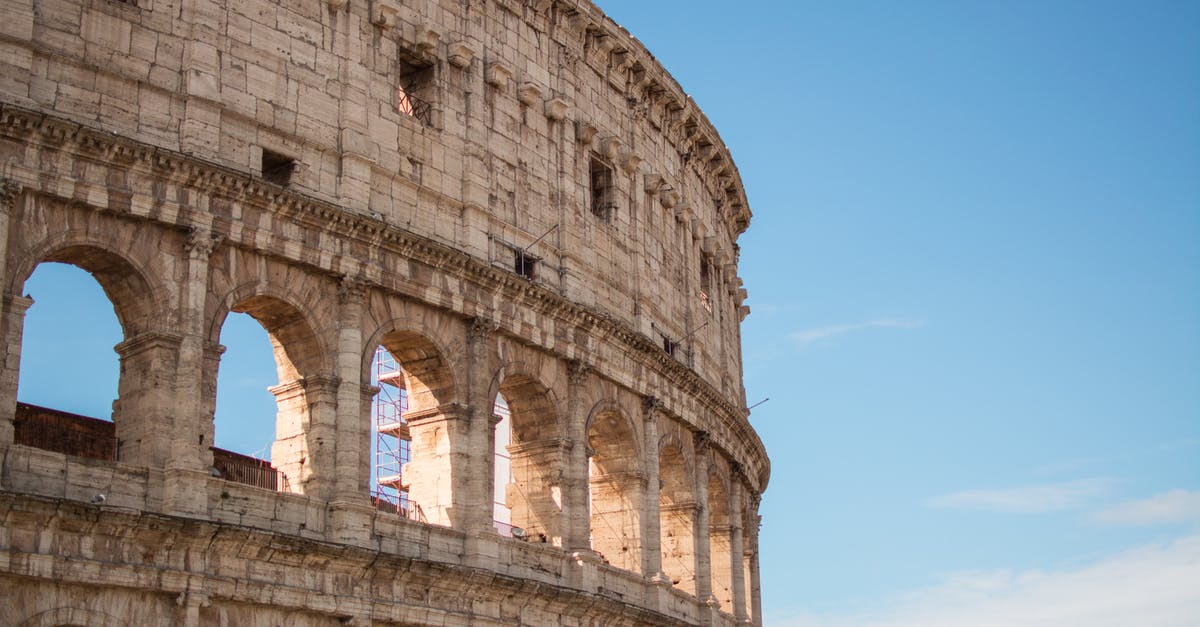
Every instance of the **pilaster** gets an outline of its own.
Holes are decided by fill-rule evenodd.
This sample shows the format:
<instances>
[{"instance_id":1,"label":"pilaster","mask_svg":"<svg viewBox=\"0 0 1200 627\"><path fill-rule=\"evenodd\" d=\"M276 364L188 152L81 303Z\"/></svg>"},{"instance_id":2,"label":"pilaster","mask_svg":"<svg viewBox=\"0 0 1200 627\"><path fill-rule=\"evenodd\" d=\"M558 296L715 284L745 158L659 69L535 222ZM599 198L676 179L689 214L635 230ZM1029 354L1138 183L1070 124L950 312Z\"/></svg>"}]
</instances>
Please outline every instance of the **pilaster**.
<instances>
[{"instance_id":1,"label":"pilaster","mask_svg":"<svg viewBox=\"0 0 1200 627\"><path fill-rule=\"evenodd\" d=\"M565 494L562 510L564 521L564 548L577 551L590 551L588 497L588 468L587 439L584 431L587 419L585 388L592 369L582 361L572 360L567 364L568 388L567 434L572 446L568 453L563 479Z\"/></svg>"},{"instance_id":2,"label":"pilaster","mask_svg":"<svg viewBox=\"0 0 1200 627\"><path fill-rule=\"evenodd\" d=\"M9 399L0 404L0 447L6 446L12 443L14 438L14 421L21 356L24 315L34 301L30 298L11 294L5 294L0 305L0 337L3 341L0 352L0 399Z\"/></svg>"},{"instance_id":3,"label":"pilaster","mask_svg":"<svg viewBox=\"0 0 1200 627\"><path fill-rule=\"evenodd\" d=\"M695 557L696 597L703 602L715 602L712 591L709 527L710 527L710 509L708 501L709 459L710 437L708 432L701 431L694 433L693 446L696 476L694 480L696 492L697 513L693 544Z\"/></svg>"},{"instance_id":4,"label":"pilaster","mask_svg":"<svg viewBox=\"0 0 1200 627\"><path fill-rule=\"evenodd\" d=\"M644 425L644 449L645 453L644 470L646 478L644 493L642 499L642 529L643 571L649 580L656 583L669 582L662 568L661 536L659 439L657 417L662 405L656 397L644 396L642 406Z\"/></svg>"},{"instance_id":5,"label":"pilaster","mask_svg":"<svg viewBox=\"0 0 1200 627\"><path fill-rule=\"evenodd\" d=\"M373 462L369 445L371 427L368 412L363 411L364 400L368 407L372 399L364 399L362 391L362 314L367 294L367 286L356 278L344 277L338 285L339 317L336 370L339 381L336 393L335 459L331 500L344 501L362 500L367 494L370 478L368 470ZM365 432L367 445L363 447Z\"/></svg>"}]
</instances>

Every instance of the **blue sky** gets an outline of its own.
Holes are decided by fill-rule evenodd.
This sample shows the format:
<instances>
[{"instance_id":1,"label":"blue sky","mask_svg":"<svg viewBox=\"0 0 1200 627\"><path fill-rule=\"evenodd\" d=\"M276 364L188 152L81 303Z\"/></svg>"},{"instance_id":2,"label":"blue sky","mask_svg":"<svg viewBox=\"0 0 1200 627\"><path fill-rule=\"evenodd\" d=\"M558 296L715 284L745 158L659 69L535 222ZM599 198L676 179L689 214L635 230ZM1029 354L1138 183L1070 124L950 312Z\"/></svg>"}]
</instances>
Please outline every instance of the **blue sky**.
<instances>
[{"instance_id":1,"label":"blue sky","mask_svg":"<svg viewBox=\"0 0 1200 627\"><path fill-rule=\"evenodd\" d=\"M600 6L644 43L703 108L735 155L756 217L741 242L741 268L753 312L743 326L749 401L770 397L751 417L772 455L773 476L763 502L762 572L767 624L812 627L855 625L1138 625L1157 627L1196 625L1200 610L1200 2L745 2L730 16L730 2L601 0ZM38 301L27 320L27 339L46 349L26 353L21 398L94 414L96 408L63 406L95 383L111 398L100 368L81 363L89 340L106 360L120 331L93 316L73 324L54 313L55 268L45 266L26 287ZM265 337L249 319L230 323L226 363L261 362L241 373L222 373L221 389L261 390L275 381ZM254 432L219 406L218 442L250 453L270 442L270 423ZM80 328L83 338L52 338L65 326ZM73 374L51 379L56 363Z\"/></svg>"}]
</instances>

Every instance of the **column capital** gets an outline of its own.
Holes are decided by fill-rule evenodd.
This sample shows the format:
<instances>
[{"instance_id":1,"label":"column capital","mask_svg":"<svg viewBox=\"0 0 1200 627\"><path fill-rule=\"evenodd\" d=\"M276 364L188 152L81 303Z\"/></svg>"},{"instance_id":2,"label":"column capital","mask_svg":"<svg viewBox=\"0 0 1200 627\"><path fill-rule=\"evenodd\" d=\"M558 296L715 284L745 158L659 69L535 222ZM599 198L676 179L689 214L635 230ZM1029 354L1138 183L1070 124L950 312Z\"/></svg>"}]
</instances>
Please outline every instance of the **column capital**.
<instances>
[{"instance_id":1,"label":"column capital","mask_svg":"<svg viewBox=\"0 0 1200 627\"><path fill-rule=\"evenodd\" d=\"M339 304L360 304L365 301L369 287L367 283L359 277L353 276L345 275L339 278L337 292Z\"/></svg>"},{"instance_id":2,"label":"column capital","mask_svg":"<svg viewBox=\"0 0 1200 627\"><path fill-rule=\"evenodd\" d=\"M22 185L10 179L5 178L0 180L0 214L9 214L15 207L16 200L24 189Z\"/></svg>"},{"instance_id":3,"label":"column capital","mask_svg":"<svg viewBox=\"0 0 1200 627\"><path fill-rule=\"evenodd\" d=\"M693 435L693 446L696 455L702 455L707 453L711 446L711 434L707 431L696 431Z\"/></svg>"},{"instance_id":4,"label":"column capital","mask_svg":"<svg viewBox=\"0 0 1200 627\"><path fill-rule=\"evenodd\" d=\"M4 294L4 305L7 312L24 314L35 302L33 298L27 296L23 296L15 294Z\"/></svg>"},{"instance_id":5,"label":"column capital","mask_svg":"<svg viewBox=\"0 0 1200 627\"><path fill-rule=\"evenodd\" d=\"M184 248L188 255L189 259L207 259L212 253L224 240L224 236L213 232L207 227L201 227L197 226L189 228L187 238L184 244Z\"/></svg>"},{"instance_id":6,"label":"column capital","mask_svg":"<svg viewBox=\"0 0 1200 627\"><path fill-rule=\"evenodd\" d=\"M157 331L146 331L117 344L114 349L120 357L126 358L152 348L166 348L177 351L183 340L183 336L177 334Z\"/></svg>"},{"instance_id":7,"label":"column capital","mask_svg":"<svg viewBox=\"0 0 1200 627\"><path fill-rule=\"evenodd\" d=\"M496 323L488 318L480 316L470 317L467 335L469 340L473 343L485 341L498 327Z\"/></svg>"},{"instance_id":8,"label":"column capital","mask_svg":"<svg viewBox=\"0 0 1200 627\"><path fill-rule=\"evenodd\" d=\"M662 410L664 405L660 399L652 395L646 395L642 397L642 407L645 420L652 420L655 413Z\"/></svg>"},{"instance_id":9,"label":"column capital","mask_svg":"<svg viewBox=\"0 0 1200 627\"><path fill-rule=\"evenodd\" d=\"M567 366L568 382L573 385L580 385L586 382L592 370L590 366L581 360L577 359L568 360Z\"/></svg>"}]
</instances>

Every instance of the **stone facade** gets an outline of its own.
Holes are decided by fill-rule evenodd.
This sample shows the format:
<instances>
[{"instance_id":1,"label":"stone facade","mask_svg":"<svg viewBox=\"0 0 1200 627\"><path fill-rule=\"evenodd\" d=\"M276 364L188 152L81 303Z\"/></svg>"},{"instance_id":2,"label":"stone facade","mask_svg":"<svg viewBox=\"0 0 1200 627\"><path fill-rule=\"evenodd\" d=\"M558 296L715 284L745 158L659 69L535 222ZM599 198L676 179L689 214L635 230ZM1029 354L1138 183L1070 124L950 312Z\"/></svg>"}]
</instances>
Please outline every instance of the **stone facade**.
<instances>
[{"instance_id":1,"label":"stone facade","mask_svg":"<svg viewBox=\"0 0 1200 627\"><path fill-rule=\"evenodd\" d=\"M757 549L758 502L770 474L764 447L748 422L741 370L739 323L746 314L736 240L751 218L737 170L713 126L641 44L585 0L0 0L0 477L0 614L17 625L760 625ZM17 442L14 425L27 280L38 263L71 263L93 274L112 302L121 327L119 395L112 407L117 459L94 459ZM282 478L276 491L213 476L214 411L221 326L230 311L252 315L271 335L279 376L273 464ZM404 472L418 520L380 511L370 502L372 357L383 346L404 369L414 456ZM512 522L543 543L501 537L492 526L493 402L500 395L512 411Z\"/></svg>"}]
</instances>

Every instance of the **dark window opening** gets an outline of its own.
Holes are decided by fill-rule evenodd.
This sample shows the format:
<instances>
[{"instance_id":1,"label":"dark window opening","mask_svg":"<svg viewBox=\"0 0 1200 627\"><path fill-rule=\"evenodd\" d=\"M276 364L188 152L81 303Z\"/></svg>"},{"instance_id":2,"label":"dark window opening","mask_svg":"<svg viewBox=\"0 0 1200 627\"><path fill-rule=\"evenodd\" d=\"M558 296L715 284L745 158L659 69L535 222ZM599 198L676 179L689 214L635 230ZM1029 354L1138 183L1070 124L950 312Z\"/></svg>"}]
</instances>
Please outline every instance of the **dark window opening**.
<instances>
[{"instance_id":1,"label":"dark window opening","mask_svg":"<svg viewBox=\"0 0 1200 627\"><path fill-rule=\"evenodd\" d=\"M285 186L289 185L293 173L297 162L292 158L263 148L262 155L262 175L265 180L276 185Z\"/></svg>"},{"instance_id":2,"label":"dark window opening","mask_svg":"<svg viewBox=\"0 0 1200 627\"><path fill-rule=\"evenodd\" d=\"M700 289L699 296L701 305L707 312L711 314L713 310L710 296L712 289L711 265L707 256L702 256L700 266Z\"/></svg>"},{"instance_id":3,"label":"dark window opening","mask_svg":"<svg viewBox=\"0 0 1200 627\"><path fill-rule=\"evenodd\" d=\"M669 355L674 356L677 343L672 341L667 336L662 336L663 344L663 350Z\"/></svg>"},{"instance_id":4,"label":"dark window opening","mask_svg":"<svg viewBox=\"0 0 1200 627\"><path fill-rule=\"evenodd\" d=\"M399 72L396 108L399 113L412 117L426 126L432 126L433 65L421 63L409 58L400 58L399 63Z\"/></svg>"},{"instance_id":5,"label":"dark window opening","mask_svg":"<svg viewBox=\"0 0 1200 627\"><path fill-rule=\"evenodd\" d=\"M591 192L590 207L593 214L605 220L610 220L614 211L613 169L607 164L593 156L590 163L590 188Z\"/></svg>"},{"instance_id":6,"label":"dark window opening","mask_svg":"<svg viewBox=\"0 0 1200 627\"><path fill-rule=\"evenodd\" d=\"M530 280L535 280L535 270L538 259L520 250L514 250L514 271L518 274Z\"/></svg>"}]
</instances>

